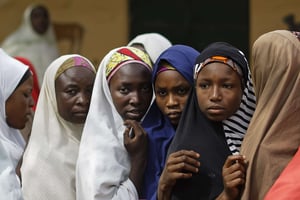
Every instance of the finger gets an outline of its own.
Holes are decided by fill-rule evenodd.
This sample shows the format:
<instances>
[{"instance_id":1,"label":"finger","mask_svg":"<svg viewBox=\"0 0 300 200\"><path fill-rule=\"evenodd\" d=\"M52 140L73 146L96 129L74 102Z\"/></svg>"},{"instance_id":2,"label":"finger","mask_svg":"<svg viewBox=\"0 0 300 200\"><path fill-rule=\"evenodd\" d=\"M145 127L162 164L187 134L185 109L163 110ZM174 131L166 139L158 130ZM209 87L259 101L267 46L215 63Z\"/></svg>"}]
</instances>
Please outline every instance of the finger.
<instances>
[{"instance_id":1,"label":"finger","mask_svg":"<svg viewBox=\"0 0 300 200\"><path fill-rule=\"evenodd\" d=\"M227 168L231 166L232 165L237 162L240 163L245 163L245 156L241 155L231 155L229 156L228 156L223 167Z\"/></svg>"},{"instance_id":2,"label":"finger","mask_svg":"<svg viewBox=\"0 0 300 200\"><path fill-rule=\"evenodd\" d=\"M191 157L195 159L198 159L200 156L200 154L192 150L180 150L171 154L170 155L170 156L175 157L179 157L185 155Z\"/></svg>"}]
</instances>

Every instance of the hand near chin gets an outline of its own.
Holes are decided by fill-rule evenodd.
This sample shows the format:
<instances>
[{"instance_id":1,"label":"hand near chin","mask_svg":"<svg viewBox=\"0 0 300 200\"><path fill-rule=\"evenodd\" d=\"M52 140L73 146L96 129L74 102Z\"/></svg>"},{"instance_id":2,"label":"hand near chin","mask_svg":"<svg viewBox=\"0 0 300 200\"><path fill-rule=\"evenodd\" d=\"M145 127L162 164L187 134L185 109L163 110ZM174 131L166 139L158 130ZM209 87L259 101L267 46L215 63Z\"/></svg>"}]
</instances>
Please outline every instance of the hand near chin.
<instances>
[{"instance_id":1,"label":"hand near chin","mask_svg":"<svg viewBox=\"0 0 300 200\"><path fill-rule=\"evenodd\" d=\"M137 189L138 193L140 193L143 177L143 175L146 165L147 158L148 138L146 133L140 124L140 123L134 120L127 120L123 123L126 127L126 128L124 132L124 145L129 155L131 163L131 170L129 176L130 179L134 184Z\"/></svg>"}]
</instances>

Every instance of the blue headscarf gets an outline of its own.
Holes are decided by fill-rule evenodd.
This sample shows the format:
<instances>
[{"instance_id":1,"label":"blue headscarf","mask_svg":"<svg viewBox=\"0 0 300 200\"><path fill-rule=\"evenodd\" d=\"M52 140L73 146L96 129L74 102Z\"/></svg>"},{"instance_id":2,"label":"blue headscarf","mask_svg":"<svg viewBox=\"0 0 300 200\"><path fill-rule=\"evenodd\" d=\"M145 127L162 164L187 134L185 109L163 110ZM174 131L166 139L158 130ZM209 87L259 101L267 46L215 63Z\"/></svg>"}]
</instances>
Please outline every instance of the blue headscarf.
<instances>
[{"instance_id":1,"label":"blue headscarf","mask_svg":"<svg viewBox=\"0 0 300 200\"><path fill-rule=\"evenodd\" d=\"M163 170L165 163L167 155L168 148L173 138L176 131L169 120L159 109L155 101L152 105L143 122L142 125L148 135L149 140L148 145L148 151L147 166L144 174L144 178L143 191L142 198L146 198L148 200L152 199L156 199L156 194L159 178ZM173 45L173 46L164 51L159 57L156 62L153 69L152 80L154 86L157 74L160 69L162 60L168 63L186 79L190 84L192 86L194 82L193 77L193 69L196 59L200 54L200 53L191 47L183 45Z\"/></svg>"}]
</instances>

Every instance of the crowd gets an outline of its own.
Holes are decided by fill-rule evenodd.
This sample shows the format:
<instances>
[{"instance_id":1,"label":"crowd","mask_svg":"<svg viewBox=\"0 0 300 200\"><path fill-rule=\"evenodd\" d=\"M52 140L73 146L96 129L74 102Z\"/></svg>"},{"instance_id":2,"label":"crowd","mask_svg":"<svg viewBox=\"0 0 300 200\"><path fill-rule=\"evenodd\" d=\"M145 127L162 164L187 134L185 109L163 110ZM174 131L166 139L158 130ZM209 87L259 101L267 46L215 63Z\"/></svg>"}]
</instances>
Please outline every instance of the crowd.
<instances>
[{"instance_id":1,"label":"crowd","mask_svg":"<svg viewBox=\"0 0 300 200\"><path fill-rule=\"evenodd\" d=\"M140 200L182 200L189 199L246 200L299 199L300 155L300 124L298 120L300 109L300 33L284 30L275 30L261 35L253 45L250 64L241 50L225 41L217 41L200 50L181 44L173 44L160 33L145 33L137 36L127 44L110 50L97 67L87 58L78 54L58 55L49 14L45 6L35 5L26 9L22 26L4 41L0 49L0 125L0 200Z\"/></svg>"}]
</instances>

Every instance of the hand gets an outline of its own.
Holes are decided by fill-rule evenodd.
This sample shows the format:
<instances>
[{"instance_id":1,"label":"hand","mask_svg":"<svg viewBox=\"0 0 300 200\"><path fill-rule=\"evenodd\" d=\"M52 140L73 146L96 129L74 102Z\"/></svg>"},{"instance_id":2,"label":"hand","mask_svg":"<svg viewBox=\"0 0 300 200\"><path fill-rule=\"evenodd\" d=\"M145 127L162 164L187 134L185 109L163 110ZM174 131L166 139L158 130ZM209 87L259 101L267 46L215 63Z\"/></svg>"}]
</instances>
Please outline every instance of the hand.
<instances>
[{"instance_id":1,"label":"hand","mask_svg":"<svg viewBox=\"0 0 300 200\"><path fill-rule=\"evenodd\" d=\"M146 133L142 127L139 122L132 120L127 120L123 123L126 127L124 134L124 145L130 157L131 163L131 168L129 176L129 179L132 181L136 188L139 194L140 194L142 184L143 180L143 176L146 165L147 159L148 138ZM131 130L133 132L132 137L130 134Z\"/></svg>"},{"instance_id":2,"label":"hand","mask_svg":"<svg viewBox=\"0 0 300 200\"><path fill-rule=\"evenodd\" d=\"M246 165L247 163L244 156L240 155L232 155L227 158L223 167L222 173L223 177L224 189L220 196L222 198L217 198L220 199L233 200L238 198L240 194L240 188L245 182Z\"/></svg>"},{"instance_id":3,"label":"hand","mask_svg":"<svg viewBox=\"0 0 300 200\"><path fill-rule=\"evenodd\" d=\"M180 150L169 155L168 159L167 160L163 171L159 181L158 192L158 199L160 200L165 199L169 199L173 187L178 179L187 179L191 177L192 177L193 173L197 173L199 171L200 163L198 160L200 156L199 154L193 151L185 150Z\"/></svg>"}]
</instances>

